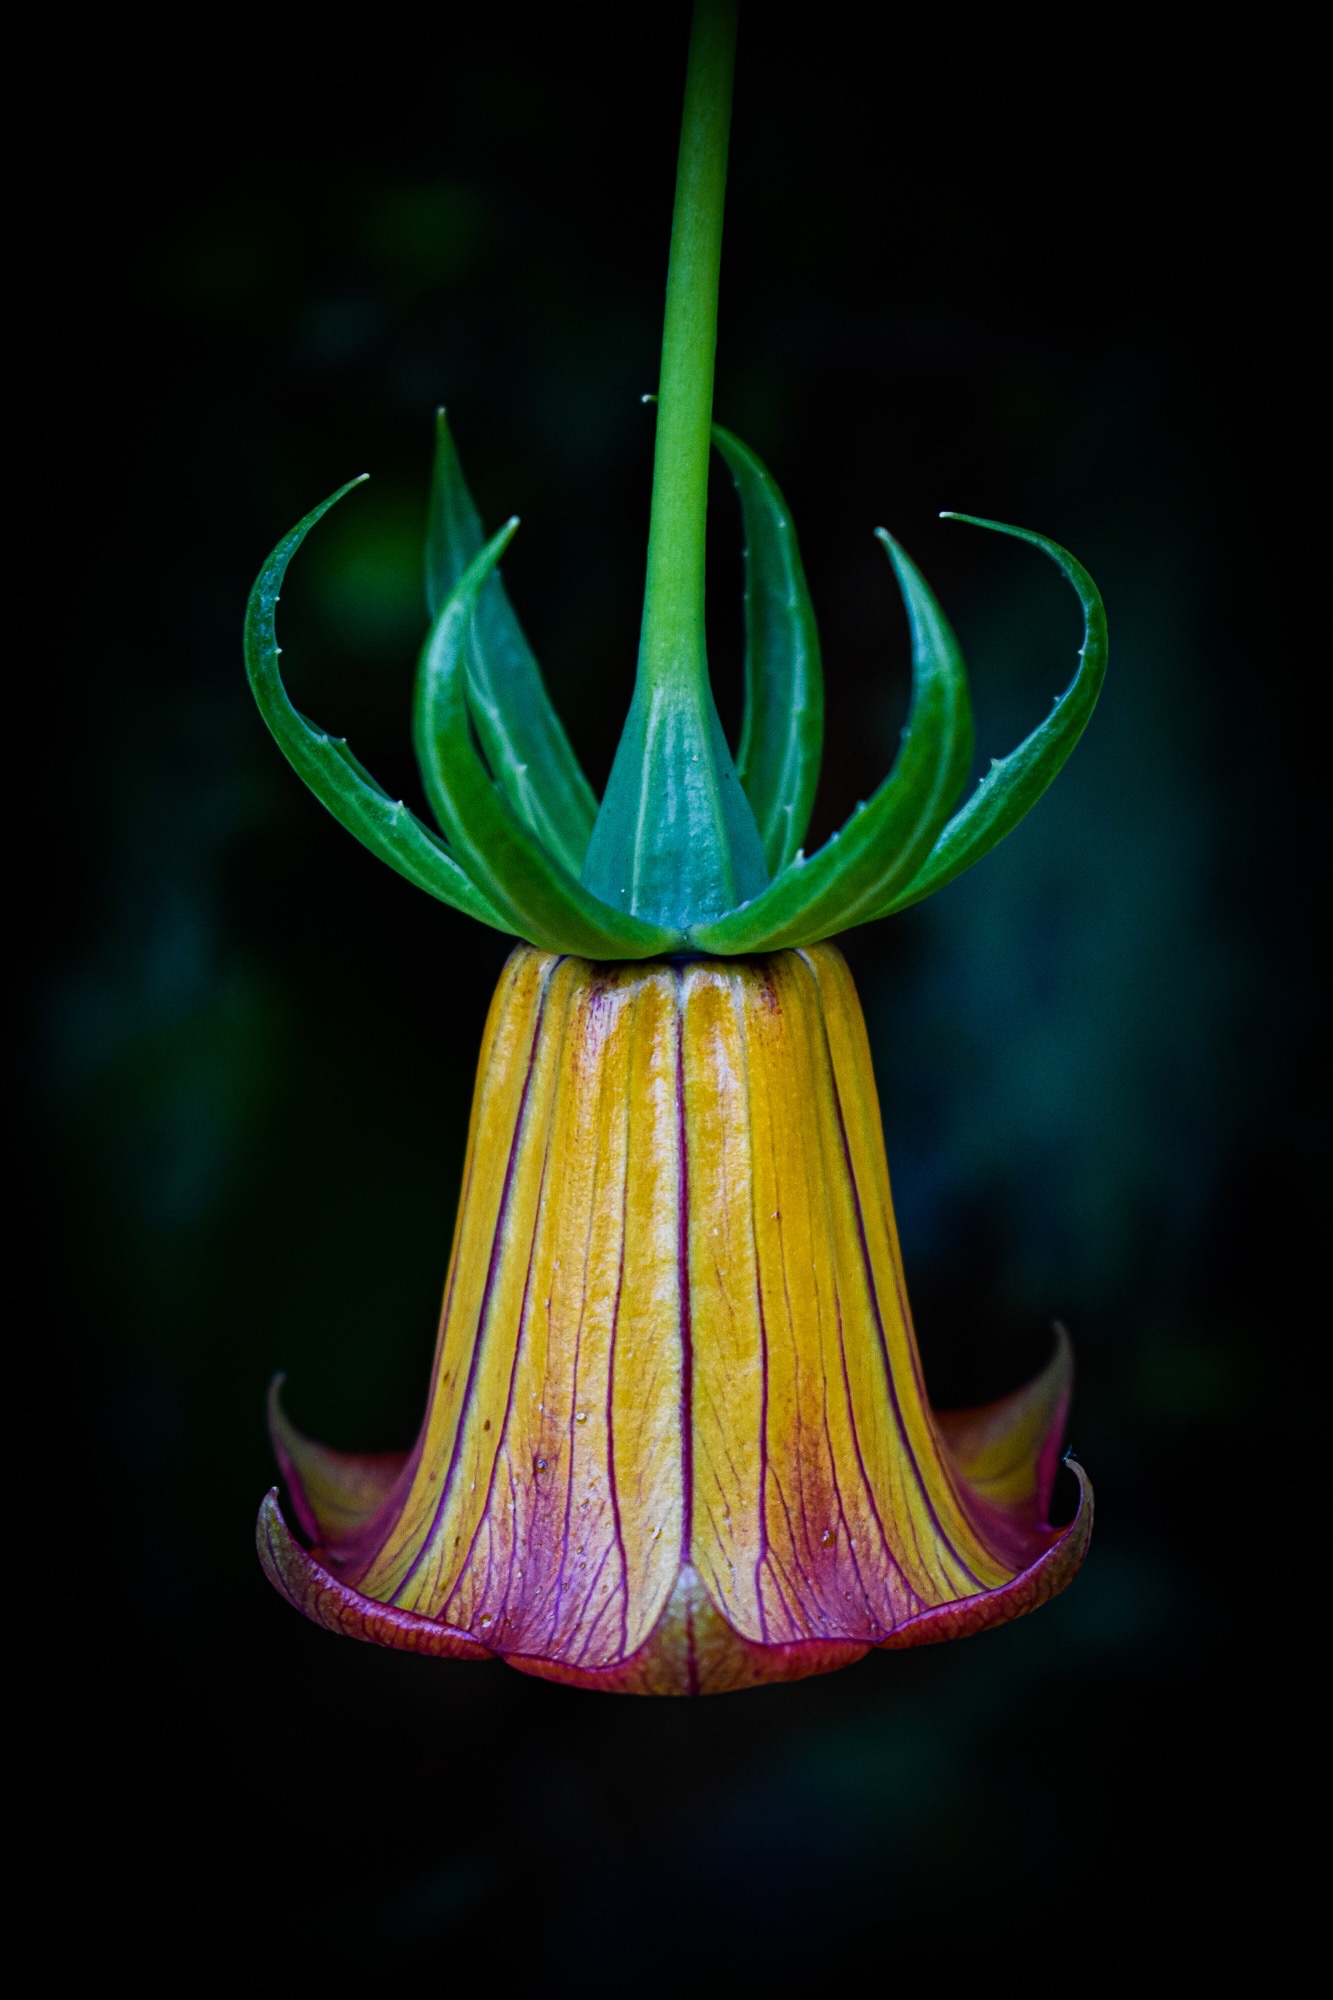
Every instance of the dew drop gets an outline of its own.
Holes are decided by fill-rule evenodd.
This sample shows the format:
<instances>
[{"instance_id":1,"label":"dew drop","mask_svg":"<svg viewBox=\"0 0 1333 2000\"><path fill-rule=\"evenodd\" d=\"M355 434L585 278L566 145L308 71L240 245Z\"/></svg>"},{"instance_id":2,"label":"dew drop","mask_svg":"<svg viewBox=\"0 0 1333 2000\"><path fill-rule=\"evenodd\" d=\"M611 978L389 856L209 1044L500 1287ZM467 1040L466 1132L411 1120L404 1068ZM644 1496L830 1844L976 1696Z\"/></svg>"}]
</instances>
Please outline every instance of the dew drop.
<instances>
[{"instance_id":1,"label":"dew drop","mask_svg":"<svg viewBox=\"0 0 1333 2000\"><path fill-rule=\"evenodd\" d=\"M821 1535L821 1544L826 1547L832 1545L835 1539L832 1529L826 1528Z\"/></svg>"},{"instance_id":2,"label":"dew drop","mask_svg":"<svg viewBox=\"0 0 1333 2000\"><path fill-rule=\"evenodd\" d=\"M543 1457L537 1457L534 1462L534 1468L538 1473L545 1472L548 1468L548 1461Z\"/></svg>"},{"instance_id":3,"label":"dew drop","mask_svg":"<svg viewBox=\"0 0 1333 2000\"><path fill-rule=\"evenodd\" d=\"M484 1630L494 1622L491 1614L482 1614L478 1622L481 1629Z\"/></svg>"},{"instance_id":4,"label":"dew drop","mask_svg":"<svg viewBox=\"0 0 1333 2000\"><path fill-rule=\"evenodd\" d=\"M579 1425L585 1423L587 1418L587 1411L578 1411L575 1420Z\"/></svg>"},{"instance_id":5,"label":"dew drop","mask_svg":"<svg viewBox=\"0 0 1333 2000\"><path fill-rule=\"evenodd\" d=\"M488 1417L483 1424L483 1432L489 1432L491 1428L491 1421Z\"/></svg>"}]
</instances>

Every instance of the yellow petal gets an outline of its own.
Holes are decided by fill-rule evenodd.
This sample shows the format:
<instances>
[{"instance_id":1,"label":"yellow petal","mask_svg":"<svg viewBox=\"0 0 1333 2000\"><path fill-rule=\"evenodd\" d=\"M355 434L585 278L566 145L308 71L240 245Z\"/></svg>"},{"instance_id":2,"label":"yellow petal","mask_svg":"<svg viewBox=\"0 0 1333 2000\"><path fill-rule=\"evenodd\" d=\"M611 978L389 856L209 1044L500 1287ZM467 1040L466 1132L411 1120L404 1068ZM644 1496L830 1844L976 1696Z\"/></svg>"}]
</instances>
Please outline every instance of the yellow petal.
<instances>
[{"instance_id":1,"label":"yellow petal","mask_svg":"<svg viewBox=\"0 0 1333 2000\"><path fill-rule=\"evenodd\" d=\"M429 1621L551 1677L651 1693L729 1687L827 1669L875 1644L910 1644L1018 1614L1076 1567L1088 1522L1061 1538L1042 1521L1067 1390L1067 1356L1019 1399L936 1422L927 1404L906 1300L869 1050L855 991L840 953L828 945L760 958L601 966L520 947L509 960L487 1022L428 1411L416 1448L399 1470L324 1452L277 1419L275 1437L316 1549L310 1578L287 1550L282 1587L327 1608L340 1588L363 1626L366 1603L386 1606L413 1635Z\"/></svg>"}]
</instances>

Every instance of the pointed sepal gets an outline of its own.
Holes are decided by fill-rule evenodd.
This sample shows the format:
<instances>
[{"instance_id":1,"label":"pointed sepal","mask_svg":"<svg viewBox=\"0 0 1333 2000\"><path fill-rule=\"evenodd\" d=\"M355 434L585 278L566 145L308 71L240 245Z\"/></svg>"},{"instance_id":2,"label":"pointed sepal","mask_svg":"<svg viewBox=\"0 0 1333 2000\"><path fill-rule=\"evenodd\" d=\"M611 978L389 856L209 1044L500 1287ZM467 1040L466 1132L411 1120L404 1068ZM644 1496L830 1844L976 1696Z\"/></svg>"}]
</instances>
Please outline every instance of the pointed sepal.
<instances>
[{"instance_id":1,"label":"pointed sepal","mask_svg":"<svg viewBox=\"0 0 1333 2000\"><path fill-rule=\"evenodd\" d=\"M583 884L604 902L682 931L698 922L717 917L760 894L769 878L760 835L724 737L707 677L697 684L663 681L654 685L641 670L583 868Z\"/></svg>"},{"instance_id":2,"label":"pointed sepal","mask_svg":"<svg viewBox=\"0 0 1333 2000\"><path fill-rule=\"evenodd\" d=\"M1075 676L1048 716L1008 757L995 760L973 795L944 828L917 875L906 886L881 902L872 915L886 915L924 899L973 865L1012 830L1043 794L1072 752L1093 712L1105 675L1108 653L1107 620L1101 596L1086 569L1058 543L1035 532L970 515L947 513L941 518L958 520L1025 541L1042 550L1064 574L1080 600L1084 618L1084 635Z\"/></svg>"},{"instance_id":3,"label":"pointed sepal","mask_svg":"<svg viewBox=\"0 0 1333 2000\"><path fill-rule=\"evenodd\" d=\"M518 526L512 519L469 564L436 620L421 654L416 683L414 736L422 778L431 805L456 850L509 928L545 949L597 958L638 959L681 949L681 931L623 914L592 895L537 839L488 772L473 737L468 698L467 645L477 599Z\"/></svg>"},{"instance_id":4,"label":"pointed sepal","mask_svg":"<svg viewBox=\"0 0 1333 2000\"><path fill-rule=\"evenodd\" d=\"M400 801L394 801L356 760L343 739L333 737L305 718L291 703L281 678L275 623L276 606L289 562L314 524L361 481L353 480L309 513L274 549L256 581L247 606L244 641L247 674L261 714L292 767L336 819L399 874L434 897L500 931L510 928L437 836Z\"/></svg>"},{"instance_id":5,"label":"pointed sepal","mask_svg":"<svg viewBox=\"0 0 1333 2000\"><path fill-rule=\"evenodd\" d=\"M809 861L798 855L763 894L721 920L691 928L691 943L712 954L746 953L817 942L877 914L886 896L913 878L941 830L965 780L972 753L972 721L965 666L956 639L929 586L899 544L883 530L877 531L893 565L912 629L913 699L900 753L882 786Z\"/></svg>"},{"instance_id":6,"label":"pointed sepal","mask_svg":"<svg viewBox=\"0 0 1333 2000\"><path fill-rule=\"evenodd\" d=\"M818 779L822 748L824 709L823 677L817 629L791 515L775 481L753 451L723 427L713 425L713 442L732 474L740 501L745 532L746 618L745 704L736 768L757 822L770 874L775 875L793 859L805 838Z\"/></svg>"},{"instance_id":7,"label":"pointed sepal","mask_svg":"<svg viewBox=\"0 0 1333 2000\"><path fill-rule=\"evenodd\" d=\"M576 877L582 867L598 805L546 690L541 672L496 569L490 573L478 594L466 640L469 704L487 764L511 807L530 833ZM425 561L426 598L432 624L484 544L483 527L464 478L444 409L439 410Z\"/></svg>"}]
</instances>

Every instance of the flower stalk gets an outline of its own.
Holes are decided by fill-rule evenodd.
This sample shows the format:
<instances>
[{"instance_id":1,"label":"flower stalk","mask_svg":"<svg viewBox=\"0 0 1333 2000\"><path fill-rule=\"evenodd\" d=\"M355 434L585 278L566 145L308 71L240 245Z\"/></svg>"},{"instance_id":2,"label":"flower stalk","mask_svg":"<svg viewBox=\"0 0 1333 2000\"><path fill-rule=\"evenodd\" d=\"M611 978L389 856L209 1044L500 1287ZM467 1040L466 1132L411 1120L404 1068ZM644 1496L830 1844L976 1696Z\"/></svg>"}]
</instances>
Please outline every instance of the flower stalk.
<instances>
[{"instance_id":1,"label":"flower stalk","mask_svg":"<svg viewBox=\"0 0 1333 2000\"><path fill-rule=\"evenodd\" d=\"M737 22L736 0L705 0L696 10L689 51L667 284L646 578L638 670L632 703L583 868L583 884L604 901L633 915L687 929L754 898L769 881L759 830L721 728L709 679L705 630L705 550L719 278Z\"/></svg>"}]
</instances>

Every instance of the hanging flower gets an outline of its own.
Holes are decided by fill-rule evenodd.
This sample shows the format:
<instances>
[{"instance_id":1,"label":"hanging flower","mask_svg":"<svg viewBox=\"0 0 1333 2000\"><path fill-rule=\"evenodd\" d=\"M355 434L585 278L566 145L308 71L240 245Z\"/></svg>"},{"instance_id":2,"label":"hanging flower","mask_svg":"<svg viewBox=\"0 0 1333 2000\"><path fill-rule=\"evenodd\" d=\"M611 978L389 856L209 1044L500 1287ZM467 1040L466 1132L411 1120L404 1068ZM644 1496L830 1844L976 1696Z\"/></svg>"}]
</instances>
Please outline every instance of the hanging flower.
<instances>
[{"instance_id":1,"label":"hanging flower","mask_svg":"<svg viewBox=\"0 0 1333 2000\"><path fill-rule=\"evenodd\" d=\"M278 546L254 588L246 658L259 707L291 762L336 816L397 871L441 900L521 940L500 979L481 1051L464 1183L426 1414L412 1452L355 1458L304 1439L272 1397L271 1426L296 1526L271 1492L258 1523L261 1560L279 1591L316 1623L376 1643L456 1658L501 1657L530 1674L623 1693L707 1693L827 1671L865 1653L970 1633L1029 1611L1064 1586L1081 1562L1092 1526L1088 1485L1068 1526L1048 1523L1069 1390L1068 1341L1032 1385L983 1410L931 1412L911 1328L865 1027L834 933L916 902L972 864L1022 817L1057 772L1091 715L1105 668L1105 620L1095 586L1071 556L1042 535L984 521L1046 552L1081 598L1086 635L1076 676L1045 722L955 810L973 751L966 673L954 636L919 571L881 530L912 626L914 697L900 755L880 790L809 860L801 850L822 751L822 684L817 635L791 521L777 486L751 450L711 423L712 357L735 7L703 0L692 41L669 281L643 636L634 700L601 807L582 776L504 591L497 566L516 523L485 543L441 412L428 546L430 630L417 677L415 736L424 785L443 837L378 787L347 750L296 713L280 682L273 610L289 559L337 494ZM747 537L746 718L734 763L716 718L703 648L703 517L710 438L736 479Z\"/></svg>"}]
</instances>

